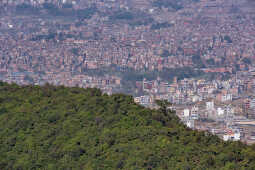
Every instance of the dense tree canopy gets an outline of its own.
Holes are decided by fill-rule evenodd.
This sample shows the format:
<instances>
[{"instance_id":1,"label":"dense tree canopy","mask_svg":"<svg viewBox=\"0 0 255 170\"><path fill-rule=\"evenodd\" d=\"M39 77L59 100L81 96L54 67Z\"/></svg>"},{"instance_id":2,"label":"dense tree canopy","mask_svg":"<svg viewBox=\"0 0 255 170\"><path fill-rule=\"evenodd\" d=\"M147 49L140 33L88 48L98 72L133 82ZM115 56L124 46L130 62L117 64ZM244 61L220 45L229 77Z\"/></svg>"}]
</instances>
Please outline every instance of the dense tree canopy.
<instances>
[{"instance_id":1,"label":"dense tree canopy","mask_svg":"<svg viewBox=\"0 0 255 170\"><path fill-rule=\"evenodd\" d=\"M190 130L180 123L178 118L164 106L164 102L157 102L165 109L153 110L145 108L134 103L132 97L120 94L115 94L111 96L103 94L97 89L89 89L58 87L47 85L42 87L36 86L28 86L22 87L14 84L10 85L4 83L0 83L0 169L45 169L49 170L64 169L100 169L104 170L109 169L201 169L254 169L255 165L255 146L247 146L239 142L223 142L217 137L207 133Z\"/></svg>"}]
</instances>

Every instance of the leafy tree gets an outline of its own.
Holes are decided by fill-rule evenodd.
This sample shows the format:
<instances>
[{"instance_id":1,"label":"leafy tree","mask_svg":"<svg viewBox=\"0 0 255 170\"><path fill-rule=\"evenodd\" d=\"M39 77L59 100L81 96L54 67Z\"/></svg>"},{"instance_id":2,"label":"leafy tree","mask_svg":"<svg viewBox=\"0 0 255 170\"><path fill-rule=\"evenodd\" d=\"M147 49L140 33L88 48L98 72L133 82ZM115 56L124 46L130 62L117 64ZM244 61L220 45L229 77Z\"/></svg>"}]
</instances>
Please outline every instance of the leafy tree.
<instances>
[{"instance_id":1,"label":"leafy tree","mask_svg":"<svg viewBox=\"0 0 255 170\"><path fill-rule=\"evenodd\" d=\"M255 165L255 146L248 146L239 142L225 142L221 140L216 136L201 132L191 130L182 124L176 114L167 108L171 104L164 100L155 102L161 107L157 110L150 110L134 103L133 97L121 94L115 94L111 96L104 94L98 89L82 89L77 87L69 88L61 86L57 87L47 84L44 86L22 86L0 82L0 169L95 169L254 169Z\"/></svg>"},{"instance_id":2,"label":"leafy tree","mask_svg":"<svg viewBox=\"0 0 255 170\"><path fill-rule=\"evenodd\" d=\"M206 60L206 63L209 65L215 65L215 63L214 59L211 58L211 59Z\"/></svg>"},{"instance_id":3,"label":"leafy tree","mask_svg":"<svg viewBox=\"0 0 255 170\"><path fill-rule=\"evenodd\" d=\"M251 64L252 62L250 58L243 58L242 61L246 64Z\"/></svg>"},{"instance_id":4,"label":"leafy tree","mask_svg":"<svg viewBox=\"0 0 255 170\"><path fill-rule=\"evenodd\" d=\"M173 26L173 25L166 22L162 22L164 23L156 23L151 25L151 29L153 30L157 30L163 28L167 28Z\"/></svg>"},{"instance_id":5,"label":"leafy tree","mask_svg":"<svg viewBox=\"0 0 255 170\"><path fill-rule=\"evenodd\" d=\"M226 40L227 42L228 43L232 43L232 40L230 36L226 35L224 37L225 42Z\"/></svg>"},{"instance_id":6,"label":"leafy tree","mask_svg":"<svg viewBox=\"0 0 255 170\"><path fill-rule=\"evenodd\" d=\"M168 50L163 50L163 53L162 51L161 56L165 58L171 55Z\"/></svg>"},{"instance_id":7,"label":"leafy tree","mask_svg":"<svg viewBox=\"0 0 255 170\"><path fill-rule=\"evenodd\" d=\"M201 55L193 55L192 58L192 62L200 68L203 68L204 66L203 62L200 56Z\"/></svg>"}]
</instances>

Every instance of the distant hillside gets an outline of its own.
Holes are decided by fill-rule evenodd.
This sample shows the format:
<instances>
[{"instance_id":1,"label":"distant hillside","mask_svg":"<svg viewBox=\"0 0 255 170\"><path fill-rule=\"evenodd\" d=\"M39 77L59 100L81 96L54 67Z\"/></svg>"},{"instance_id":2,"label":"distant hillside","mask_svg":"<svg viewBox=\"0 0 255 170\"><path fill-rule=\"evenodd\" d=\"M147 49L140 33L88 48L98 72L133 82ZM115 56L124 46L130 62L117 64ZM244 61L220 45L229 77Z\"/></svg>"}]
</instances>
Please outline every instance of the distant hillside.
<instances>
[{"instance_id":1,"label":"distant hillside","mask_svg":"<svg viewBox=\"0 0 255 170\"><path fill-rule=\"evenodd\" d=\"M45 169L49 170L64 169L100 169L104 170L109 169L126 169L130 170L135 169L197 169L255 169L255 146L247 146L238 142L230 142L226 143L222 141L217 137L204 133L190 130L186 128L173 113L165 109L163 105L160 110L151 110L135 104L132 97L120 94L110 96L102 94L99 89L89 89L58 87L46 85L44 87L32 86L21 87L16 85L8 85L4 83L0 83L0 169L18 169L22 170L35 169Z\"/></svg>"}]
</instances>

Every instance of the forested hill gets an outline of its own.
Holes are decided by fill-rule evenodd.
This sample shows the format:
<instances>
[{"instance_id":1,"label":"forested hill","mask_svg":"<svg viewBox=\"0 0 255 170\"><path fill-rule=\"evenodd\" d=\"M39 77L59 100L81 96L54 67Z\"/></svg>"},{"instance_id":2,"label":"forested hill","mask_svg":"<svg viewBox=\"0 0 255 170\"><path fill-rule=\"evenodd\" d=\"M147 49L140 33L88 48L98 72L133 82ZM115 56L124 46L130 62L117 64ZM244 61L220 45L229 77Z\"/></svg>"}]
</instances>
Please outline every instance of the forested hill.
<instances>
[{"instance_id":1,"label":"forested hill","mask_svg":"<svg viewBox=\"0 0 255 170\"><path fill-rule=\"evenodd\" d=\"M36 86L27 86L23 87L16 85L8 85L4 83L0 83L0 169L21 169L19 170L40 169L54 170L61 169L83 169L87 170L94 169L101 170L114 169L124 169L128 170L143 169L147 170L152 169L225 169L255 169L255 146L247 146L238 142L224 142L215 136L210 135L188 129L181 123L175 115L163 107L159 110L151 110L135 104L132 97L120 94L110 96L103 94L97 89L89 89L58 87L47 85L42 87Z\"/></svg>"}]
</instances>

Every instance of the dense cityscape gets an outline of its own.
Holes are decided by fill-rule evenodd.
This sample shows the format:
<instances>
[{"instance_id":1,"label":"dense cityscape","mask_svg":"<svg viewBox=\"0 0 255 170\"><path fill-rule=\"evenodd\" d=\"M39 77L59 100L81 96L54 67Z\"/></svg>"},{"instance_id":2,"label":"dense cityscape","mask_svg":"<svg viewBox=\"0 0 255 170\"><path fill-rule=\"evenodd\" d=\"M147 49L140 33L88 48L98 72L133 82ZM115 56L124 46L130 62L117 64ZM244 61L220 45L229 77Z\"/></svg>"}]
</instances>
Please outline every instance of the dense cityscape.
<instances>
[{"instance_id":1,"label":"dense cityscape","mask_svg":"<svg viewBox=\"0 0 255 170\"><path fill-rule=\"evenodd\" d=\"M218 135L225 140L240 140L246 143L250 144L255 142L255 62L255 3L248 0L169 0L90 0L86 1L76 0L2 0L0 4L0 80L10 83L16 83L22 85L30 84L41 85L48 83L57 85L100 88L104 93L111 94L120 92L133 95L136 102L147 107L156 108L155 100L167 100L174 105L170 106L188 127L213 133Z\"/></svg>"},{"instance_id":2,"label":"dense cityscape","mask_svg":"<svg viewBox=\"0 0 255 170\"><path fill-rule=\"evenodd\" d=\"M241 140L248 143L254 143L254 127L255 123L254 119L255 115L255 100L254 96L255 86L255 70L253 70L238 72L229 79L224 81L218 80L213 80L209 81L202 79L185 79L178 82L176 77L173 83L164 82L158 78L157 80L149 81L144 80L141 82L137 82L137 87L147 93L147 95L136 97L134 101L148 107L157 107L154 101L157 100L167 100L174 105L169 108L176 111L177 114L186 125L191 128L200 130L209 131L220 136L225 140Z\"/></svg>"}]
</instances>

